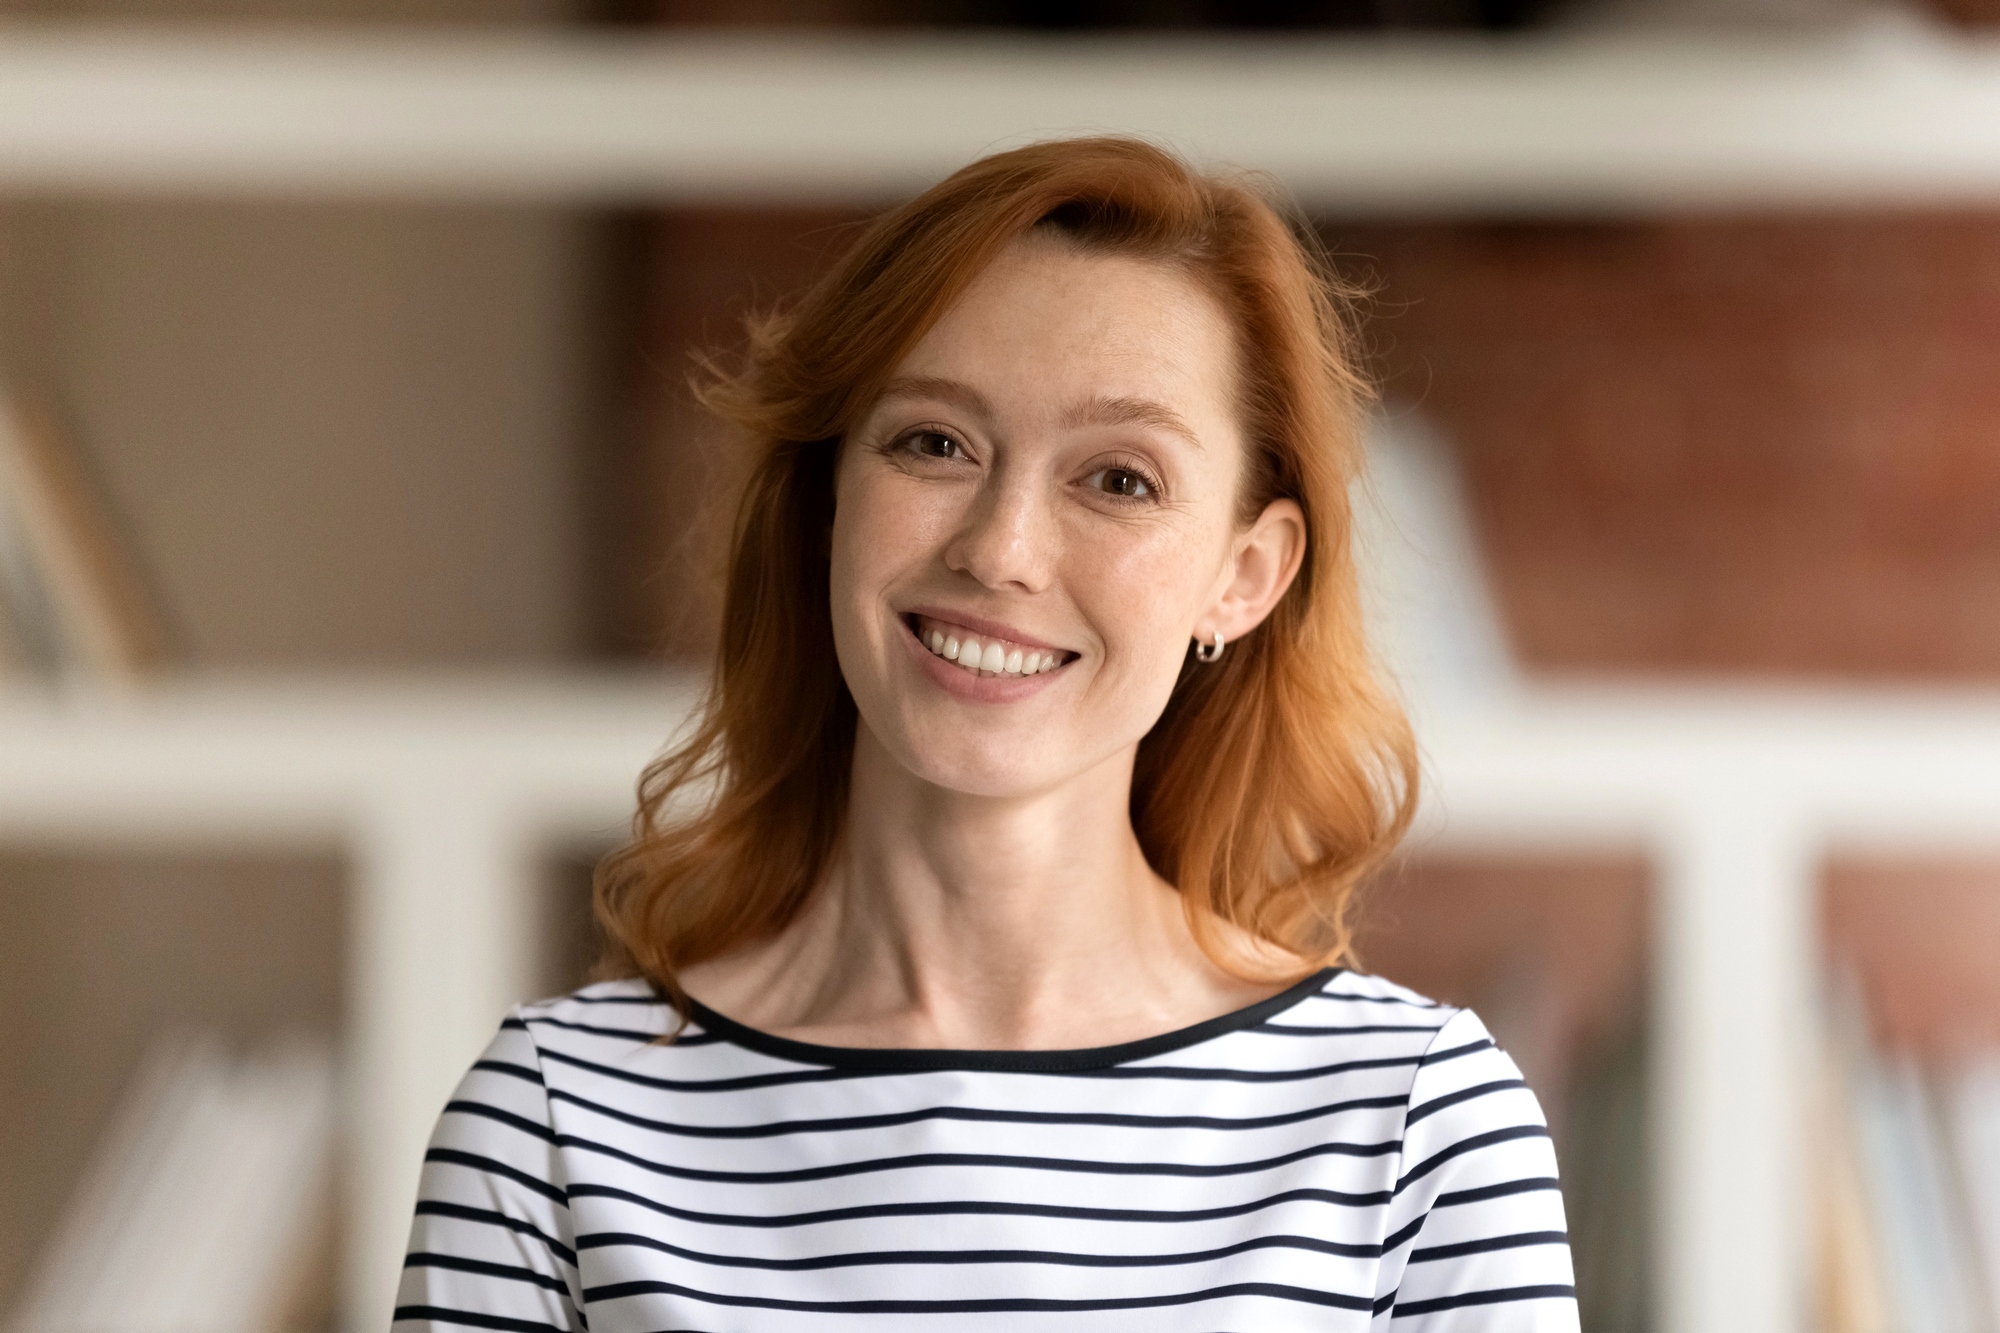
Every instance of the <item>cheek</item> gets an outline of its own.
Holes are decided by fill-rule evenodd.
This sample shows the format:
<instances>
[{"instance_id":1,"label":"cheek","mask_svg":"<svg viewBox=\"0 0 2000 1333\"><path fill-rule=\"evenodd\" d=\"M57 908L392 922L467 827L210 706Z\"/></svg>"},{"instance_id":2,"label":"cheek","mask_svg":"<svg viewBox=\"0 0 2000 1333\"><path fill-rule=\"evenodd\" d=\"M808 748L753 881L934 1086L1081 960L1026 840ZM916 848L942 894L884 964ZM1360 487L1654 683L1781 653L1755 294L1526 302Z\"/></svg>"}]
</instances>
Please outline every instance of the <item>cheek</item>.
<instances>
[{"instance_id":1,"label":"cheek","mask_svg":"<svg viewBox=\"0 0 2000 1333\"><path fill-rule=\"evenodd\" d=\"M1190 626L1201 609L1213 579L1214 555L1201 535L1174 525L1121 534L1123 540L1084 543L1070 563L1079 602L1105 639L1108 667L1120 678L1133 681L1159 676L1170 683L1178 674Z\"/></svg>"},{"instance_id":2,"label":"cheek","mask_svg":"<svg viewBox=\"0 0 2000 1333\"><path fill-rule=\"evenodd\" d=\"M934 499L921 487L899 484L904 478L856 469L855 474L844 474L837 488L832 553L832 596L836 620L856 614L873 604L902 573L927 562L947 524Z\"/></svg>"}]
</instances>

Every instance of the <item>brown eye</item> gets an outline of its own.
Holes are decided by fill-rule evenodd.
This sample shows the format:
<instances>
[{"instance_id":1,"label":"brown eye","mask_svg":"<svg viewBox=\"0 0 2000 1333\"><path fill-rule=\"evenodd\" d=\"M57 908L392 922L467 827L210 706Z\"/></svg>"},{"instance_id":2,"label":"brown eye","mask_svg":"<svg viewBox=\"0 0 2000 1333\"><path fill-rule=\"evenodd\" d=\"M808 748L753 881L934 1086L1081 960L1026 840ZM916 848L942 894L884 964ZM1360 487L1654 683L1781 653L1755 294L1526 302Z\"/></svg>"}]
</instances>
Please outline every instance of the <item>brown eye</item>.
<instances>
[{"instance_id":1,"label":"brown eye","mask_svg":"<svg viewBox=\"0 0 2000 1333\"><path fill-rule=\"evenodd\" d=\"M1113 467L1100 471L1092 479L1097 489L1109 495L1124 499L1139 499L1148 498L1154 493L1150 482L1141 474L1130 469Z\"/></svg>"},{"instance_id":2,"label":"brown eye","mask_svg":"<svg viewBox=\"0 0 2000 1333\"><path fill-rule=\"evenodd\" d=\"M957 442L950 436L938 431L920 431L909 437L909 443L916 452L925 456L942 459L948 459L953 457L958 448Z\"/></svg>"}]
</instances>

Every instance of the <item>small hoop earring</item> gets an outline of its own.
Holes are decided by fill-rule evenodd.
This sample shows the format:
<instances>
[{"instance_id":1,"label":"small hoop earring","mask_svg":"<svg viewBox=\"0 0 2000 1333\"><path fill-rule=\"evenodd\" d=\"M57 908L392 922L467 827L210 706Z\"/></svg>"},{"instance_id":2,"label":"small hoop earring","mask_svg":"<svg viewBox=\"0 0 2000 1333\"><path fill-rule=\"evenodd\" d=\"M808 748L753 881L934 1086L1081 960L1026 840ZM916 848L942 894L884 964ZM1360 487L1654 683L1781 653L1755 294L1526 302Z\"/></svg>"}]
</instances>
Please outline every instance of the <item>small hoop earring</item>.
<instances>
[{"instance_id":1,"label":"small hoop earring","mask_svg":"<svg viewBox=\"0 0 2000 1333\"><path fill-rule=\"evenodd\" d=\"M1203 645L1197 642L1195 649L1195 656L1198 661L1205 664L1213 664L1222 658L1226 645L1221 632L1214 632L1212 645Z\"/></svg>"}]
</instances>

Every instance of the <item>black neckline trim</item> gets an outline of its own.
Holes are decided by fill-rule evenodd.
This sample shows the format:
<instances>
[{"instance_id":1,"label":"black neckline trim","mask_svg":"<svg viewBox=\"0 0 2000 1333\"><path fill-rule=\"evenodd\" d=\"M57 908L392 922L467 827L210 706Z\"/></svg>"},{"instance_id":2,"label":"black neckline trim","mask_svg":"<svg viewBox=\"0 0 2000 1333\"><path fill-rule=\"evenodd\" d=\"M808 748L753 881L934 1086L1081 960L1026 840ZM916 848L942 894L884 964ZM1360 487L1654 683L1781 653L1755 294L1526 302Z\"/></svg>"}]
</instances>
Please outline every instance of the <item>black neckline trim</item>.
<instances>
[{"instance_id":1,"label":"black neckline trim","mask_svg":"<svg viewBox=\"0 0 2000 1333\"><path fill-rule=\"evenodd\" d=\"M1345 968L1331 966L1256 1004L1175 1031L1114 1045L1058 1050L972 1050L846 1047L817 1044L773 1035L737 1022L689 997L689 1013L702 1029L740 1047L796 1063L846 1069L889 1071L1075 1072L1102 1069L1190 1047L1222 1035L1263 1023L1318 991Z\"/></svg>"}]
</instances>

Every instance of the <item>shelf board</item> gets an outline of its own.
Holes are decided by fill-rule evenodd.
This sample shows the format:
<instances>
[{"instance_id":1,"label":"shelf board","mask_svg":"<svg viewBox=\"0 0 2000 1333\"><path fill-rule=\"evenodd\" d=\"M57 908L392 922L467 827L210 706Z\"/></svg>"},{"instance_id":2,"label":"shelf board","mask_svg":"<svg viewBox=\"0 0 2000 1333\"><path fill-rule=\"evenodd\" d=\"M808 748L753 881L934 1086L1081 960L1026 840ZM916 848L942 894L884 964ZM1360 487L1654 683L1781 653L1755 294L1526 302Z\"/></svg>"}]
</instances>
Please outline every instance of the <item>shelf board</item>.
<instances>
[{"instance_id":1,"label":"shelf board","mask_svg":"<svg viewBox=\"0 0 2000 1333\"><path fill-rule=\"evenodd\" d=\"M688 719L702 683L692 675L634 672L532 676L461 674L193 677L124 692L57 695L16 687L0 688L0 837L277 842L316 839L341 829L369 799L439 779L555 828L577 819L615 828L628 816L638 771ZM1426 791L1417 840L1487 848L1659 847L1675 839L1686 810L1734 789L1752 789L1819 842L1857 848L2000 847L2000 693L1988 690L1555 683L1477 701L1442 701L1413 715L1425 753Z\"/></svg>"},{"instance_id":2,"label":"shelf board","mask_svg":"<svg viewBox=\"0 0 2000 1333\"><path fill-rule=\"evenodd\" d=\"M0 24L0 190L516 199L586 203L879 202L917 190L987 150L1087 130L1138 132L1175 145L1202 163L1251 165L1274 173L1314 208L1358 215L1632 214L1668 210L2000 202L2000 41L1925 29L1910 20L1824 31L1718 37L1603 33L1500 38L1104 38L936 35L808 36L472 34Z\"/></svg>"}]
</instances>

